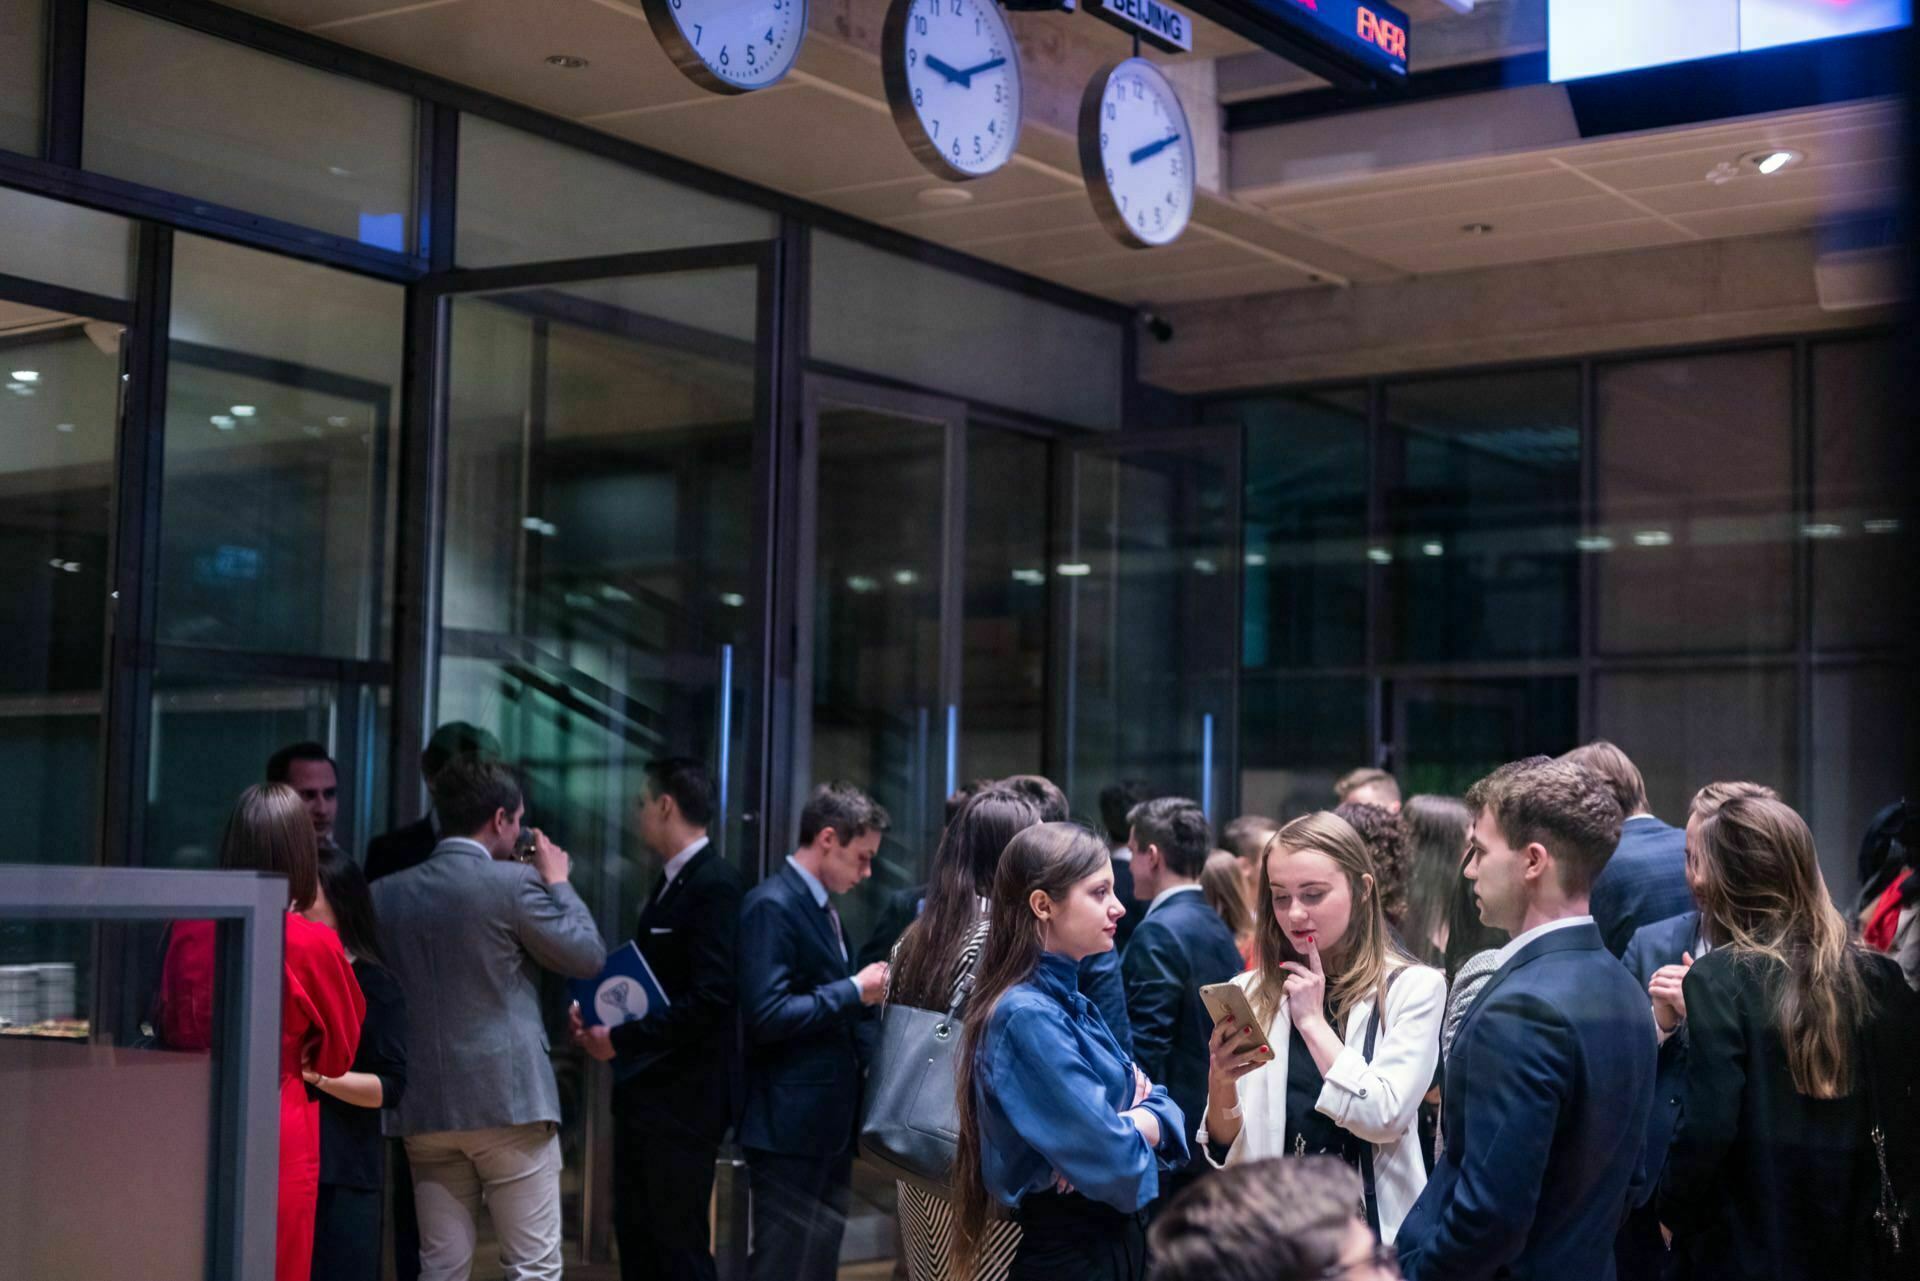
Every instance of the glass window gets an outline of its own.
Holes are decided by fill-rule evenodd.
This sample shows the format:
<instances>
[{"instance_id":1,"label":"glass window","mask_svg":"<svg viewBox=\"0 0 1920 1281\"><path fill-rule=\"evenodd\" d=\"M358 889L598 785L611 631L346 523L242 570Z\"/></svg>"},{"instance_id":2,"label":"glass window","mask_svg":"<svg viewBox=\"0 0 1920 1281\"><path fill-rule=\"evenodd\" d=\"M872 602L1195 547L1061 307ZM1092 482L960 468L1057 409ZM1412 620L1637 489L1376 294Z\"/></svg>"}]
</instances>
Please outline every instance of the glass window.
<instances>
[{"instance_id":1,"label":"glass window","mask_svg":"<svg viewBox=\"0 0 1920 1281\"><path fill-rule=\"evenodd\" d=\"M1578 550L1581 402L1579 369L1563 368L1395 384L1386 391L1382 440L1388 545L1367 550L1386 575L1390 652L1399 659L1419 661L1542 658L1577 655Z\"/></svg>"},{"instance_id":2,"label":"glass window","mask_svg":"<svg viewBox=\"0 0 1920 1281\"><path fill-rule=\"evenodd\" d=\"M159 638L163 643L375 659L387 653L396 415L401 372L404 290L398 286L184 234L176 242L164 461Z\"/></svg>"},{"instance_id":3,"label":"glass window","mask_svg":"<svg viewBox=\"0 0 1920 1281\"><path fill-rule=\"evenodd\" d=\"M1813 645L1822 649L1902 643L1910 589L1915 535L1906 522L1915 455L1910 424L1896 379L1898 354L1891 338L1819 344L1813 348L1811 421L1814 440L1812 513L1803 531L1812 555Z\"/></svg>"},{"instance_id":4,"label":"glass window","mask_svg":"<svg viewBox=\"0 0 1920 1281\"><path fill-rule=\"evenodd\" d=\"M769 239L777 233L777 218L769 211L704 193L645 173L631 167L469 114L460 120L456 259L461 266L476 268Z\"/></svg>"},{"instance_id":5,"label":"glass window","mask_svg":"<svg viewBox=\"0 0 1920 1281\"><path fill-rule=\"evenodd\" d=\"M1503 763L1535 754L1556 755L1578 742L1578 681L1574 676L1517 678L1436 680L1406 679L1390 681L1387 691L1394 770L1403 796L1426 793L1460 796L1468 786Z\"/></svg>"},{"instance_id":6,"label":"glass window","mask_svg":"<svg viewBox=\"0 0 1920 1281\"><path fill-rule=\"evenodd\" d=\"M1893 664L1815 668L1812 680L1812 713L1809 758L1810 803L1808 810L1827 883L1837 902L1847 904L1859 886L1857 852L1870 820L1882 808L1912 794L1911 782L1920 766L1907 712L1911 705L1912 674Z\"/></svg>"},{"instance_id":7,"label":"glass window","mask_svg":"<svg viewBox=\"0 0 1920 1281\"><path fill-rule=\"evenodd\" d=\"M1339 776L1373 758L1370 710L1372 682L1362 677L1287 676L1266 672L1243 671L1241 685L1240 811L1286 820L1329 807L1334 803L1334 784Z\"/></svg>"},{"instance_id":8,"label":"glass window","mask_svg":"<svg viewBox=\"0 0 1920 1281\"><path fill-rule=\"evenodd\" d=\"M1772 786L1791 804L1799 804L1795 728L1797 682L1792 668L1755 667L1724 671L1602 672L1594 676L1595 736L1613 741L1629 754L1644 775L1653 812L1671 823L1682 823L1695 790L1712 780L1753 780Z\"/></svg>"},{"instance_id":9,"label":"glass window","mask_svg":"<svg viewBox=\"0 0 1920 1281\"><path fill-rule=\"evenodd\" d=\"M817 360L1080 426L1112 430L1120 425L1122 334L1121 325L827 234L811 236L810 355Z\"/></svg>"},{"instance_id":10,"label":"glass window","mask_svg":"<svg viewBox=\"0 0 1920 1281\"><path fill-rule=\"evenodd\" d=\"M0 778L0 829L10 833L0 860L83 864L93 860L97 836L97 769L102 723L104 635L112 577L109 557L119 392L119 326L0 302L0 313L22 330L0 338L0 371L8 375L0 404L0 582Z\"/></svg>"},{"instance_id":11,"label":"glass window","mask_svg":"<svg viewBox=\"0 0 1920 1281\"><path fill-rule=\"evenodd\" d=\"M0 187L0 225L8 230L0 239L0 273L113 298L131 297L135 224L124 218Z\"/></svg>"},{"instance_id":12,"label":"glass window","mask_svg":"<svg viewBox=\"0 0 1920 1281\"><path fill-rule=\"evenodd\" d=\"M1051 447L1045 439L975 426L968 430L966 468L967 504L965 550L959 780L1042 772L1048 633L1047 553Z\"/></svg>"},{"instance_id":13,"label":"glass window","mask_svg":"<svg viewBox=\"0 0 1920 1281\"><path fill-rule=\"evenodd\" d=\"M41 152L45 53L45 0L0 0L0 149L36 156Z\"/></svg>"},{"instance_id":14,"label":"glass window","mask_svg":"<svg viewBox=\"0 0 1920 1281\"><path fill-rule=\"evenodd\" d=\"M1780 349L1695 355L1609 366L1598 371L1595 455L1598 527L1588 535L1596 559L1599 650L1608 654L1645 653L1778 652L1794 645L1794 550L1792 353Z\"/></svg>"},{"instance_id":15,"label":"glass window","mask_svg":"<svg viewBox=\"0 0 1920 1281\"><path fill-rule=\"evenodd\" d=\"M98 1L89 6L83 155L87 169L398 252L409 250L415 159L414 103L407 96L290 62Z\"/></svg>"},{"instance_id":16,"label":"glass window","mask_svg":"<svg viewBox=\"0 0 1920 1281\"><path fill-rule=\"evenodd\" d=\"M674 753L700 756L722 772L730 792L716 838L725 856L742 859L745 845L740 817L754 632L761 602L754 590L755 347L730 335L752 331L758 274L750 268L551 289L535 288L456 298L452 306L447 544L442 588L444 631L438 714L489 728L527 774L529 817L574 854L577 885L610 929L629 929L658 864L641 847L631 811L648 760ZM692 324L673 308L691 294L702 294L716 324Z\"/></svg>"},{"instance_id":17,"label":"glass window","mask_svg":"<svg viewBox=\"0 0 1920 1281\"><path fill-rule=\"evenodd\" d=\"M1237 403L1214 419L1240 422L1245 428L1243 631L1242 665L1246 669L1357 665L1366 662L1367 392L1361 388L1302 393Z\"/></svg>"}]
</instances>

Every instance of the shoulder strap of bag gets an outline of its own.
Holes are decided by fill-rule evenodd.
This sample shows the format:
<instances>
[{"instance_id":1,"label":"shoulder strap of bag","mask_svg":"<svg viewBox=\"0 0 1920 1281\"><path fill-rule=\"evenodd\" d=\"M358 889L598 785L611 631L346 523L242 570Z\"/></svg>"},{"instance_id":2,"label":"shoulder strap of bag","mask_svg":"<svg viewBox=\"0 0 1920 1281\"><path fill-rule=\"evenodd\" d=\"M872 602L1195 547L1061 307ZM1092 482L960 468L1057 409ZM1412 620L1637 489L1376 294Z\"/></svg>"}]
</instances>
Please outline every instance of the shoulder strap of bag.
<instances>
[{"instance_id":1,"label":"shoulder strap of bag","mask_svg":"<svg viewBox=\"0 0 1920 1281\"><path fill-rule=\"evenodd\" d=\"M1363 1141L1361 1145L1361 1171L1363 1179L1365 1216L1369 1226L1378 1237L1381 1231L1377 1198L1374 1162L1374 1143ZM1394 970L1387 978L1380 1000L1370 1013L1363 1044L1363 1060L1370 1063L1374 1055L1377 1035L1382 1022L1382 1007L1399 970Z\"/></svg>"}]
</instances>

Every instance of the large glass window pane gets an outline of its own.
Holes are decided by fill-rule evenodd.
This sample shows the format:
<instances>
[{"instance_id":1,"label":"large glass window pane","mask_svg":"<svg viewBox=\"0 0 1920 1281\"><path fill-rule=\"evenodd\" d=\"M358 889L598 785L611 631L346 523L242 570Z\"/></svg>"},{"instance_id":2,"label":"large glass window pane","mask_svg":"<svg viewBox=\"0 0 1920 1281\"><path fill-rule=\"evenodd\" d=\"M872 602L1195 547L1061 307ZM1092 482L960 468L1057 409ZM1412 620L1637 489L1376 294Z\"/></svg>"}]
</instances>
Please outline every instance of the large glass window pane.
<instances>
[{"instance_id":1,"label":"large glass window pane","mask_svg":"<svg viewBox=\"0 0 1920 1281\"><path fill-rule=\"evenodd\" d=\"M1814 439L1812 514L1801 534L1808 539L1812 560L1812 638L1817 648L1900 644L1904 640L1915 546L1914 531L1906 522L1915 454L1906 399L1896 380L1897 349L1892 338L1820 344L1812 349L1812 428Z\"/></svg>"},{"instance_id":2,"label":"large glass window pane","mask_svg":"<svg viewBox=\"0 0 1920 1281\"><path fill-rule=\"evenodd\" d=\"M383 657L388 650L393 474L405 291L397 286L185 234L176 240L165 446L159 638L173 644L357 658Z\"/></svg>"},{"instance_id":3,"label":"large glass window pane","mask_svg":"<svg viewBox=\"0 0 1920 1281\"><path fill-rule=\"evenodd\" d=\"M974 427L968 430L966 470L967 494L959 778L998 777L1043 771L1048 613L1047 570L1050 446L1046 440L1011 432Z\"/></svg>"},{"instance_id":4,"label":"large glass window pane","mask_svg":"<svg viewBox=\"0 0 1920 1281\"><path fill-rule=\"evenodd\" d=\"M10 332L0 338L0 370L9 376L0 397L0 637L0 794L0 829L9 833L0 861L83 863L93 860L96 837L97 762L101 727L106 610L112 585L109 529L118 413L119 327L0 301L0 317Z\"/></svg>"},{"instance_id":5,"label":"large glass window pane","mask_svg":"<svg viewBox=\"0 0 1920 1281\"><path fill-rule=\"evenodd\" d=\"M1621 745L1644 774L1653 811L1670 823L1683 823L1693 793L1710 780L1753 780L1774 787L1790 803L1798 803L1795 730L1797 681L1791 667L1756 667L1725 671L1601 672L1594 679L1594 722L1596 735Z\"/></svg>"},{"instance_id":6,"label":"large glass window pane","mask_svg":"<svg viewBox=\"0 0 1920 1281\"><path fill-rule=\"evenodd\" d=\"M754 547L755 348L732 334L753 332L757 272L739 269L459 297L452 304L447 548L443 581L443 652L438 707L441 720L464 719L493 731L529 778L529 815L575 856L575 883L609 928L630 929L657 865L640 845L631 810L648 760L671 754L692 754L721 769L731 790L716 838L727 858L746 855L740 816L756 598L751 585ZM704 311L681 309L695 295Z\"/></svg>"},{"instance_id":7,"label":"large glass window pane","mask_svg":"<svg viewBox=\"0 0 1920 1281\"><path fill-rule=\"evenodd\" d=\"M83 152L86 168L162 190L192 196L401 253L409 249L415 161L414 103L407 96L290 62L96 0L89 7Z\"/></svg>"},{"instance_id":8,"label":"large glass window pane","mask_svg":"<svg viewBox=\"0 0 1920 1281\"><path fill-rule=\"evenodd\" d=\"M1393 767L1404 797L1425 792L1459 796L1471 784L1503 763L1534 754L1558 754L1577 743L1578 687L1576 677L1562 677L1391 681L1387 690Z\"/></svg>"},{"instance_id":9,"label":"large glass window pane","mask_svg":"<svg viewBox=\"0 0 1920 1281\"><path fill-rule=\"evenodd\" d=\"M1597 565L1598 648L1605 654L1780 651L1794 644L1793 540L1798 534L1793 501L1792 352L1779 349L1699 355L1607 366L1598 372L1595 454L1598 528L1588 536Z\"/></svg>"},{"instance_id":10,"label":"large glass window pane","mask_svg":"<svg viewBox=\"0 0 1920 1281\"><path fill-rule=\"evenodd\" d=\"M1357 665L1366 662L1367 396L1365 389L1338 389L1245 401L1218 410L1214 420L1241 423L1245 430L1243 621L1242 665L1246 669Z\"/></svg>"},{"instance_id":11,"label":"large glass window pane","mask_svg":"<svg viewBox=\"0 0 1920 1281\"><path fill-rule=\"evenodd\" d=\"M1335 802L1334 785L1340 775L1374 758L1370 716L1371 682L1361 677L1288 676L1252 671L1241 674L1240 812L1267 815L1282 821L1331 806Z\"/></svg>"},{"instance_id":12,"label":"large glass window pane","mask_svg":"<svg viewBox=\"0 0 1920 1281\"><path fill-rule=\"evenodd\" d=\"M0 225L8 230L0 239L0 273L114 298L131 296L134 224L124 218L0 187Z\"/></svg>"},{"instance_id":13,"label":"large glass window pane","mask_svg":"<svg viewBox=\"0 0 1920 1281\"><path fill-rule=\"evenodd\" d=\"M1859 887L1857 852L1870 819L1882 808L1913 793L1911 781L1920 769L1920 753L1904 713L1911 704L1912 673L1892 664L1815 668L1812 679L1811 739L1808 755L1811 794L1807 814L1814 831L1824 873L1837 902L1846 904Z\"/></svg>"},{"instance_id":14,"label":"large glass window pane","mask_svg":"<svg viewBox=\"0 0 1920 1281\"><path fill-rule=\"evenodd\" d=\"M36 156L41 150L44 63L45 0L0 0L0 149Z\"/></svg>"},{"instance_id":15,"label":"large glass window pane","mask_svg":"<svg viewBox=\"0 0 1920 1281\"><path fill-rule=\"evenodd\" d=\"M456 227L458 264L475 268L526 262L560 260L773 238L778 224L772 212L701 192L473 115L461 117Z\"/></svg>"},{"instance_id":16,"label":"large glass window pane","mask_svg":"<svg viewBox=\"0 0 1920 1281\"><path fill-rule=\"evenodd\" d=\"M1564 368L1397 384L1387 389L1382 439L1389 544L1367 552L1386 569L1390 651L1397 659L1422 661L1571 657L1577 653L1578 550L1581 400L1579 370Z\"/></svg>"},{"instance_id":17,"label":"large glass window pane","mask_svg":"<svg viewBox=\"0 0 1920 1281\"><path fill-rule=\"evenodd\" d=\"M1080 426L1112 430L1120 425L1122 332L1120 324L1046 302L825 233L811 236L810 353L817 360Z\"/></svg>"}]
</instances>

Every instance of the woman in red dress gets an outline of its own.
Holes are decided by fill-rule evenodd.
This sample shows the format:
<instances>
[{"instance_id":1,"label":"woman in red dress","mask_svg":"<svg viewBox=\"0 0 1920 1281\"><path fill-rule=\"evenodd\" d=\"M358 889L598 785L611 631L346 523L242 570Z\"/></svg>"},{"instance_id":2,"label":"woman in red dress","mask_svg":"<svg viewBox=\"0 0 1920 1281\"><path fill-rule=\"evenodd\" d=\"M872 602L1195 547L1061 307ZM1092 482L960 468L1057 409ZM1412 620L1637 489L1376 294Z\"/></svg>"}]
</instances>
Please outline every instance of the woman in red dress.
<instances>
[{"instance_id":1,"label":"woman in red dress","mask_svg":"<svg viewBox=\"0 0 1920 1281\"><path fill-rule=\"evenodd\" d=\"M290 913L285 919L284 974L279 1066L280 1148L275 1281L309 1281L319 1174L319 1104L300 1076L304 1064L326 1076L339 1076L352 1066L365 1009L363 996L336 933L296 915L314 902L317 883L317 850L311 823L297 792L281 783L250 786L239 798L222 839L221 866L228 869L275 872L289 877ZM205 1052L212 1044L214 925L212 921L187 921L172 928L163 966L156 1011L158 1035L169 1048Z\"/></svg>"}]
</instances>

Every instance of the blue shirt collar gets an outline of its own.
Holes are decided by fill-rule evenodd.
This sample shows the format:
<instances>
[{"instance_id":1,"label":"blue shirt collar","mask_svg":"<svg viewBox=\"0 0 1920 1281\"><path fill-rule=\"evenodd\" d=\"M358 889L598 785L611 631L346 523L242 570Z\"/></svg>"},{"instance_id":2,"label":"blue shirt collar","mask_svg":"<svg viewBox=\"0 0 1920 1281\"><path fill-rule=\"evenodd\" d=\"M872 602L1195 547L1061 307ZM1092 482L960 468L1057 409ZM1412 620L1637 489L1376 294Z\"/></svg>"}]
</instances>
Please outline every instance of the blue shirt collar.
<instances>
[{"instance_id":1,"label":"blue shirt collar","mask_svg":"<svg viewBox=\"0 0 1920 1281\"><path fill-rule=\"evenodd\" d=\"M1078 995L1079 964L1063 954L1048 951L1043 952L1029 981L1034 986L1070 1006L1075 1004L1072 998Z\"/></svg>"},{"instance_id":2,"label":"blue shirt collar","mask_svg":"<svg viewBox=\"0 0 1920 1281\"><path fill-rule=\"evenodd\" d=\"M817 906L826 907L828 900L828 891L822 882L795 859L792 855L787 855L787 863L801 878L808 888Z\"/></svg>"}]
</instances>

